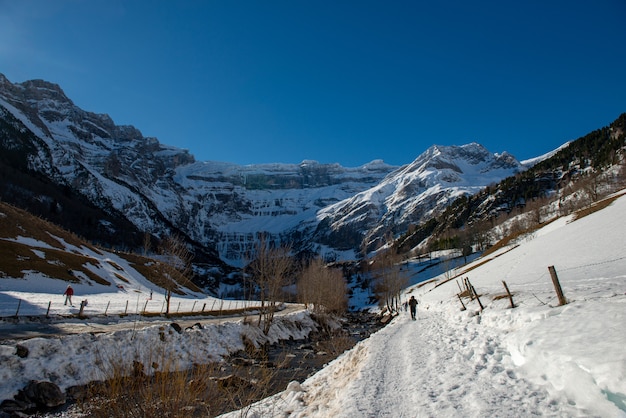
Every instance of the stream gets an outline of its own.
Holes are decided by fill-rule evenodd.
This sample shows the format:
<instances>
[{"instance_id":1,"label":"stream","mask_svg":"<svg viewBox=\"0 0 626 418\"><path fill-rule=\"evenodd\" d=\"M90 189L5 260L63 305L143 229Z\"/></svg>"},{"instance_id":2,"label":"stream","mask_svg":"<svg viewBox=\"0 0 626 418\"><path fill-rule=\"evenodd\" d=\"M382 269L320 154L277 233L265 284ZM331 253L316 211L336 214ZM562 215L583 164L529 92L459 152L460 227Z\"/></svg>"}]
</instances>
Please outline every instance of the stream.
<instances>
[{"instance_id":1,"label":"stream","mask_svg":"<svg viewBox=\"0 0 626 418\"><path fill-rule=\"evenodd\" d=\"M302 382L360 341L365 339L385 325L378 315L364 312L350 312L345 315L340 328L312 333L306 340L285 340L260 349L246 349L231 356L228 360L209 366L199 366L197 372L184 372L185 391L195 393L174 407L171 416L198 417L216 416L245 406L284 390L291 381ZM163 415L163 410L144 402L146 387L156 387L150 391L159 391L158 377L145 377L142 372L143 383L139 390L126 388L124 393L110 391L113 386L137 386L137 378L124 382L115 382L68 389L68 398L66 404L52 410L35 412L31 416L46 418L57 417L82 417L89 416L102 417ZM169 381L177 382L177 377L168 375L160 385L168 387ZM170 403L169 395L162 403Z\"/></svg>"}]
</instances>

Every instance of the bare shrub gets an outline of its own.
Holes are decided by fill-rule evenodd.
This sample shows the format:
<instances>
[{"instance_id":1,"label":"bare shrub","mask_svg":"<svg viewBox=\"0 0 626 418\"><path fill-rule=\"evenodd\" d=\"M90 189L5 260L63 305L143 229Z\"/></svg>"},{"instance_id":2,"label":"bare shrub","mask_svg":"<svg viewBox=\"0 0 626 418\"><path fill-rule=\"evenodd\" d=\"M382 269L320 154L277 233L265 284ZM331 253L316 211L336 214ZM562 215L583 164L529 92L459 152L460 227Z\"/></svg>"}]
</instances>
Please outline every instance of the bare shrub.
<instances>
[{"instance_id":1,"label":"bare shrub","mask_svg":"<svg viewBox=\"0 0 626 418\"><path fill-rule=\"evenodd\" d=\"M282 364L275 365L249 363L244 365L217 363L197 364L190 368L180 368L173 353L164 352L150 357L151 365L145 367L143 362L111 357L104 359L99 355L98 362L101 368L102 379L93 384L88 385L80 397L76 397L78 410L87 416L98 418L111 417L151 417L164 416L178 418L184 418L192 416L213 417L230 411L243 408L280 390L275 381L278 370Z\"/></svg>"},{"instance_id":2,"label":"bare shrub","mask_svg":"<svg viewBox=\"0 0 626 418\"><path fill-rule=\"evenodd\" d=\"M302 303L312 306L313 310L318 314L323 312L339 314L345 312L348 304L347 291L347 285L341 270L327 267L321 258L315 258L303 270L297 282L298 299Z\"/></svg>"},{"instance_id":3,"label":"bare shrub","mask_svg":"<svg viewBox=\"0 0 626 418\"><path fill-rule=\"evenodd\" d=\"M247 268L260 299L261 303L258 325L263 327L261 328L266 336L269 332L278 303L283 293L283 288L290 283L290 278L294 268L294 263L290 254L292 249L287 246L271 247L262 235L255 247L255 253L251 263L248 264Z\"/></svg>"},{"instance_id":4,"label":"bare shrub","mask_svg":"<svg viewBox=\"0 0 626 418\"><path fill-rule=\"evenodd\" d=\"M406 272L402 270L401 257L394 252L393 248L389 248L388 250L379 252L375 257L369 268L371 273L374 278L373 283L373 290L378 300L381 307L386 307L389 312L399 311L400 305L400 294L403 289L408 286L409 281Z\"/></svg>"},{"instance_id":5,"label":"bare shrub","mask_svg":"<svg viewBox=\"0 0 626 418\"><path fill-rule=\"evenodd\" d=\"M163 286L166 290L166 310L165 314L169 316L170 310L171 292L177 290L179 283L185 286L191 285L190 277L192 273L192 266L193 254L190 252L182 238L175 236L169 236L162 241L159 250L162 259L160 264L165 281Z\"/></svg>"}]
</instances>

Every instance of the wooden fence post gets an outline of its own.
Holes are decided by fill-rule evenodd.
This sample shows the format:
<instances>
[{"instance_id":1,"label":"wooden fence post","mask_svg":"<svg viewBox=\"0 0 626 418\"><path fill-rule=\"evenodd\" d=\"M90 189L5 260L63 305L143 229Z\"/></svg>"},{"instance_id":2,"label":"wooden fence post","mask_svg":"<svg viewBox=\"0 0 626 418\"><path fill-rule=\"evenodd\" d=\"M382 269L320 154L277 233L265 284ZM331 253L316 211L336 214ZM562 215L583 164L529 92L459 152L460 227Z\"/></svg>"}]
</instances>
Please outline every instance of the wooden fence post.
<instances>
[{"instance_id":1,"label":"wooden fence post","mask_svg":"<svg viewBox=\"0 0 626 418\"><path fill-rule=\"evenodd\" d=\"M49 314L51 306L51 301L49 301L49 302L46 314L46 318L49 318Z\"/></svg>"},{"instance_id":2,"label":"wooden fence post","mask_svg":"<svg viewBox=\"0 0 626 418\"><path fill-rule=\"evenodd\" d=\"M465 280L465 285L471 300L473 300L475 295L473 287L470 281L469 282L469 278L466 277L464 280Z\"/></svg>"},{"instance_id":3,"label":"wooden fence post","mask_svg":"<svg viewBox=\"0 0 626 418\"><path fill-rule=\"evenodd\" d=\"M554 266L549 266L548 269L550 273L555 290L559 301L559 306L561 306L567 304L567 302L565 298L555 269Z\"/></svg>"},{"instance_id":4,"label":"wooden fence post","mask_svg":"<svg viewBox=\"0 0 626 418\"><path fill-rule=\"evenodd\" d=\"M484 309L484 308L474 287L471 284L472 293L475 295L476 299L477 300L481 310L482 312Z\"/></svg>"},{"instance_id":5,"label":"wooden fence post","mask_svg":"<svg viewBox=\"0 0 626 418\"><path fill-rule=\"evenodd\" d=\"M515 308L515 303L514 305L512 294L511 294L507 285L505 281L502 281L503 284L507 293L510 303L510 307L513 308Z\"/></svg>"},{"instance_id":6,"label":"wooden fence post","mask_svg":"<svg viewBox=\"0 0 626 418\"><path fill-rule=\"evenodd\" d=\"M87 302L86 300L82 300L80 303L80 307L79 311L78 316L82 318L83 316L83 312L84 308L87 304Z\"/></svg>"},{"instance_id":7,"label":"wooden fence post","mask_svg":"<svg viewBox=\"0 0 626 418\"><path fill-rule=\"evenodd\" d=\"M457 294L457 296L462 305L462 311L465 311L466 309L466 307L462 300L461 296L459 295L461 294Z\"/></svg>"}]
</instances>

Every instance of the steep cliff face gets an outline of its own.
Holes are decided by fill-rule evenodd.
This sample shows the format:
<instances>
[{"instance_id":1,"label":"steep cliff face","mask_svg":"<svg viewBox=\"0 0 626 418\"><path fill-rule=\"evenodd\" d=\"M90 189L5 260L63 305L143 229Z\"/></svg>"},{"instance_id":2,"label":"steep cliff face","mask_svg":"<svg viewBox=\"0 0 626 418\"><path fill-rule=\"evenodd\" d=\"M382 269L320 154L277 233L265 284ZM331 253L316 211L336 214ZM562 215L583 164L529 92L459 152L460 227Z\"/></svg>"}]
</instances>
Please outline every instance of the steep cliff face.
<instances>
[{"instance_id":1,"label":"steep cliff face","mask_svg":"<svg viewBox=\"0 0 626 418\"><path fill-rule=\"evenodd\" d=\"M335 164L323 164L313 161L306 161L300 164L272 164L243 166L214 162L197 163L179 168L175 181L184 189L187 205L185 212L188 216L188 230L209 231L213 235L199 234L197 240L208 239L215 243L222 258L235 265L241 264L249 254L259 233L266 233L271 241L289 242L299 249L312 246L310 231L316 223L316 213L327 206L347 198L376 184L395 168L380 162L375 162L356 168L345 168Z\"/></svg>"},{"instance_id":2,"label":"steep cliff face","mask_svg":"<svg viewBox=\"0 0 626 418\"><path fill-rule=\"evenodd\" d=\"M90 113L75 106L58 85L39 80L13 84L0 74L0 142L3 152L14 152L17 147L24 164L18 169L37 173L51 183L68 190L106 212L123 218L138 230L161 236L175 232L183 235L200 248L235 266L239 266L246 260L259 233L266 233L271 240L291 243L298 250L334 252L340 257L353 257L365 241L374 246L388 233L400 232L412 223L417 223L440 210L458 195L472 193L521 169L521 165L509 154L495 155L476 143L457 147L433 146L411 163L402 167L392 166L378 160L354 169L307 160L297 164L268 164L244 166L218 162L197 162L188 151L162 144L155 138L144 137L139 130L131 126L117 126L108 115ZM107 228L120 230L121 226L108 220Z\"/></svg>"},{"instance_id":3,"label":"steep cliff face","mask_svg":"<svg viewBox=\"0 0 626 418\"><path fill-rule=\"evenodd\" d=\"M69 185L79 188L83 187L83 192L95 199L107 192L98 186L103 176L129 187L136 186L152 186L178 166L191 163L195 160L187 151L161 145L156 139L143 137L139 130L131 126L116 126L108 115L98 114L84 111L73 104L65 95L58 85L39 80L30 81L19 84L10 84L3 76L0 80L0 97L4 102L4 108L24 124L24 128L29 130L46 145L41 151L46 154L44 159L53 167L51 175L60 176L59 180L65 180ZM32 158L31 169L41 170L43 161Z\"/></svg>"}]
</instances>

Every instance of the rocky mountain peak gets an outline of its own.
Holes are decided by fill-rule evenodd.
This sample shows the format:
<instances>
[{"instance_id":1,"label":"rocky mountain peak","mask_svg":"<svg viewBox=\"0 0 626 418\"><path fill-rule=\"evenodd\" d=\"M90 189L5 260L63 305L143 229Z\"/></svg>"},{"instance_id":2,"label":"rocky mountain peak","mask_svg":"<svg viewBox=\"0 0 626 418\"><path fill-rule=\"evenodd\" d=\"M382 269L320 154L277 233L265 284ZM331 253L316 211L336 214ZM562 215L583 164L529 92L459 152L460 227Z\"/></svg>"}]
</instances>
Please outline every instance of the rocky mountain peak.
<instances>
[{"instance_id":1,"label":"rocky mountain peak","mask_svg":"<svg viewBox=\"0 0 626 418\"><path fill-rule=\"evenodd\" d=\"M39 105L47 103L51 101L66 106L73 106L73 102L67 97L59 85L40 79L30 80L20 83L11 83L4 75L0 73L0 87L7 98L13 101L35 104Z\"/></svg>"},{"instance_id":2,"label":"rocky mountain peak","mask_svg":"<svg viewBox=\"0 0 626 418\"><path fill-rule=\"evenodd\" d=\"M40 168L44 163L32 166L100 208L118 213L142 231L149 231L159 237L176 231L203 248L214 248L224 260L233 265L242 262L259 232L267 232L272 241L293 243L295 250L321 251L325 254L341 251L358 252L363 241L374 243L390 232L400 232L411 223L418 223L445 207L457 195L473 193L490 183L512 174L519 163L506 153L496 157L477 142L461 146L433 146L412 162L402 167L391 166L378 159L355 169L309 160L296 164L263 164L247 166L214 162L196 162L188 151L162 144L155 138L146 138L134 126L117 126L108 115L87 112L74 105L57 85L39 79L12 85L4 76L0 76L0 106L26 125L39 140L33 147L53 174Z\"/></svg>"},{"instance_id":3,"label":"rocky mountain peak","mask_svg":"<svg viewBox=\"0 0 626 418\"><path fill-rule=\"evenodd\" d=\"M520 169L520 162L511 154L505 151L505 152L498 154L494 154L496 163L493 168L509 168Z\"/></svg>"},{"instance_id":4,"label":"rocky mountain peak","mask_svg":"<svg viewBox=\"0 0 626 418\"><path fill-rule=\"evenodd\" d=\"M46 100L52 100L65 105L71 106L75 105L65 94L64 92L58 84L51 83L44 80L36 79L38 80L30 80L19 84L23 89L24 98L29 101L33 101L40 102Z\"/></svg>"}]
</instances>

